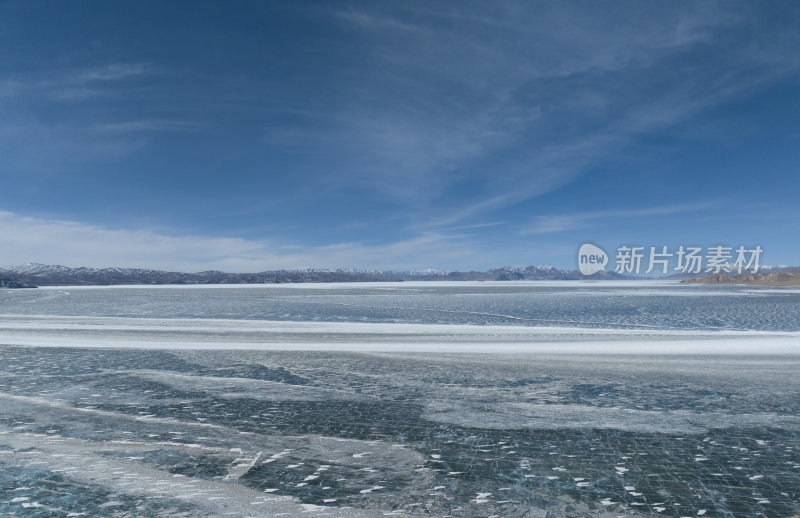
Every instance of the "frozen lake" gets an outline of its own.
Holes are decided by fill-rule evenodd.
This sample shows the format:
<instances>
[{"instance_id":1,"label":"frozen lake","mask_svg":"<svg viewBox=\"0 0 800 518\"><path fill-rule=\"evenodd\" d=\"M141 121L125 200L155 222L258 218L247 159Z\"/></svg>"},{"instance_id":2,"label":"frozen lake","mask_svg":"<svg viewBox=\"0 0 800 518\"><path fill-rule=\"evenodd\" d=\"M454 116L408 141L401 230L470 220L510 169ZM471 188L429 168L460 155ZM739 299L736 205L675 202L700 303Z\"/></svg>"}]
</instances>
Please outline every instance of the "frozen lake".
<instances>
[{"instance_id":1,"label":"frozen lake","mask_svg":"<svg viewBox=\"0 0 800 518\"><path fill-rule=\"evenodd\" d=\"M381 516L385 515L488 516L796 516L800 505L800 290L735 286L684 286L671 283L422 283L221 287L75 287L0 291L0 514L15 516Z\"/></svg>"},{"instance_id":2,"label":"frozen lake","mask_svg":"<svg viewBox=\"0 0 800 518\"><path fill-rule=\"evenodd\" d=\"M50 287L33 290L4 291L0 300L0 314L224 319L310 322L360 322L379 323L497 325L639 329L800 331L800 288L779 288L744 286L682 285L672 282L589 282L566 281L562 282L415 282L224 286L92 287Z\"/></svg>"}]
</instances>

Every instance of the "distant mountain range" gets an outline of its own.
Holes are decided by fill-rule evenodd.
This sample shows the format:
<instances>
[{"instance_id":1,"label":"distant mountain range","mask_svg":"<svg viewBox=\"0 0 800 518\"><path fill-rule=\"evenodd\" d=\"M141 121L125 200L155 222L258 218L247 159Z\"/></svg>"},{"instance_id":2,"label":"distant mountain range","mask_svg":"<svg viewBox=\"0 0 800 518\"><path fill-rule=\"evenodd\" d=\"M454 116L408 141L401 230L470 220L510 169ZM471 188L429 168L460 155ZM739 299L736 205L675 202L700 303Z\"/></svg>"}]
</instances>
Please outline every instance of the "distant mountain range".
<instances>
[{"instance_id":1,"label":"distant mountain range","mask_svg":"<svg viewBox=\"0 0 800 518\"><path fill-rule=\"evenodd\" d=\"M29 263L24 265L0 268L0 287L9 288L62 285L140 285L189 284L276 284L280 283L397 281L426 280L463 280L494 281L531 280L624 279L629 278L613 272L600 272L590 277L583 276L576 270L564 270L547 266L505 267L486 271L446 272L430 270L398 272L392 271L346 269L332 270L319 269L266 271L258 273L229 273L218 271L207 271L195 273L172 272L156 270L129 268L103 268L71 267Z\"/></svg>"},{"instance_id":2,"label":"distant mountain range","mask_svg":"<svg viewBox=\"0 0 800 518\"><path fill-rule=\"evenodd\" d=\"M701 284L743 284L773 286L800 286L800 268L787 268L776 271L771 271L766 273L733 275L722 272L700 278L692 278L681 281L682 283Z\"/></svg>"}]
</instances>

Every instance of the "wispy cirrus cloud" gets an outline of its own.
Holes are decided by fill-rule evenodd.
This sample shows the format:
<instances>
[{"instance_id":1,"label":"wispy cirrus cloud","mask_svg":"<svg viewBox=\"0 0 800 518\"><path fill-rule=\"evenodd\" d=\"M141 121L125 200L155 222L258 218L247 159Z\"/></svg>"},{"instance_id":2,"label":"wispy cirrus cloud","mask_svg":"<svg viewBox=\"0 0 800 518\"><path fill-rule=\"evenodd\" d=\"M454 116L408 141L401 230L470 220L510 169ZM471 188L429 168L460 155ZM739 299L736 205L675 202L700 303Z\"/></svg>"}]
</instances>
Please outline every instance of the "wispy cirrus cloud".
<instances>
[{"instance_id":1,"label":"wispy cirrus cloud","mask_svg":"<svg viewBox=\"0 0 800 518\"><path fill-rule=\"evenodd\" d=\"M207 129L207 125L203 123L190 121L174 120L144 119L146 120L132 120L113 122L96 123L90 126L92 131L103 133L113 134L162 132L192 132Z\"/></svg>"},{"instance_id":2,"label":"wispy cirrus cloud","mask_svg":"<svg viewBox=\"0 0 800 518\"><path fill-rule=\"evenodd\" d=\"M548 193L575 180L590 168L614 159L639 138L684 124L706 111L798 71L798 59L775 59L790 47L787 43L756 35L733 51L728 40L739 31L749 31L752 24L750 9L729 9L717 3L645 6L628 2L624 10L589 4L550 5L463 3L460 9L440 10L414 2L390 8L369 5L333 11L333 18L350 27L363 42L358 81L348 86L359 106L330 107L336 136L308 134L308 141L351 151L346 173L338 181L365 184L417 208L409 213L446 224L490 212ZM464 193L463 185L475 186L454 205L452 192Z\"/></svg>"},{"instance_id":3,"label":"wispy cirrus cloud","mask_svg":"<svg viewBox=\"0 0 800 518\"><path fill-rule=\"evenodd\" d=\"M4 157L4 164L6 171L25 171L34 178L40 175L49 176L62 170L66 163L106 163L142 150L147 146L146 137L151 133L200 131L207 125L198 121L158 118L141 118L150 112L132 113L121 120L115 109L97 110L97 103L116 103L127 99L140 81L151 81L159 76L158 69L149 63L127 63L121 62L89 67L66 67L50 70L32 70L25 73L9 74L5 80L0 80L0 107L5 109L5 118L0 121L0 150ZM50 112L61 113L64 105L81 104L86 108L68 119L53 118L45 114Z\"/></svg>"},{"instance_id":4,"label":"wispy cirrus cloud","mask_svg":"<svg viewBox=\"0 0 800 518\"><path fill-rule=\"evenodd\" d=\"M114 63L106 65L91 67L70 67L53 70L35 70L22 74L8 75L0 83L0 97L37 97L57 101L71 101L95 98L129 80L152 76L157 73L152 65L144 63Z\"/></svg>"},{"instance_id":5,"label":"wispy cirrus cloud","mask_svg":"<svg viewBox=\"0 0 800 518\"><path fill-rule=\"evenodd\" d=\"M68 82L83 83L99 81L116 81L136 77L153 74L155 71L152 65L144 63L114 63L99 67L79 69L72 73L68 78Z\"/></svg>"},{"instance_id":6,"label":"wispy cirrus cloud","mask_svg":"<svg viewBox=\"0 0 800 518\"><path fill-rule=\"evenodd\" d=\"M626 210L608 210L590 211L565 214L551 214L539 216L530 224L520 230L520 235L550 234L608 224L612 220L637 218L636 219L684 213L700 212L720 206L722 202L716 201L707 202L657 206Z\"/></svg>"}]
</instances>

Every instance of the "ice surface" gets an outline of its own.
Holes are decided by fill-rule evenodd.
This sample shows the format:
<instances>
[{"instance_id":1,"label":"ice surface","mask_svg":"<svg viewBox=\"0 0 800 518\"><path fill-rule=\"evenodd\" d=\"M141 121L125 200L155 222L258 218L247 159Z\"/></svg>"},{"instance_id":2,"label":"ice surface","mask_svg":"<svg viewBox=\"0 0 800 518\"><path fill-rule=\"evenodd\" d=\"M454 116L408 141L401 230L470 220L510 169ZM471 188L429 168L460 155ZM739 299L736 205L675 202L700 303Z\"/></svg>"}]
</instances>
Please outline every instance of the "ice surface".
<instances>
[{"instance_id":1,"label":"ice surface","mask_svg":"<svg viewBox=\"0 0 800 518\"><path fill-rule=\"evenodd\" d=\"M23 501L96 516L100 509L121 515L146 504L148 514L200 516L222 514L270 516L277 512L351 512L402 511L406 514L475 514L521 516L540 510L567 516L621 515L674 510L682 516L704 508L711 515L747 515L756 504L772 517L798 513L800 470L798 357L728 356L702 358L642 356L496 355L388 353L133 350L2 347L0 353L0 459L3 489L24 500L0 502L1 512L21 511Z\"/></svg>"},{"instance_id":2,"label":"ice surface","mask_svg":"<svg viewBox=\"0 0 800 518\"><path fill-rule=\"evenodd\" d=\"M746 288L688 288L688 297L674 284L549 286L525 284L403 285L216 288L92 288L0 293L0 515L17 516L416 516L797 516L800 512L800 356L798 352L800 293Z\"/></svg>"}]
</instances>

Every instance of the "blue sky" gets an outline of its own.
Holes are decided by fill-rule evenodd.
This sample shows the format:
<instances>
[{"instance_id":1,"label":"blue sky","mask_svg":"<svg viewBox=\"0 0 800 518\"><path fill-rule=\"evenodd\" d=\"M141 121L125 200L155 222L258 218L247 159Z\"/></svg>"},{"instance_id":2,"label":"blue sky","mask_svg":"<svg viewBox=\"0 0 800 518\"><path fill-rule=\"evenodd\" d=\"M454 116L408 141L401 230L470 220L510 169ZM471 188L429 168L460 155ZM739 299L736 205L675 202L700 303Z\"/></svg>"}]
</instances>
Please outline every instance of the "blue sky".
<instances>
[{"instance_id":1,"label":"blue sky","mask_svg":"<svg viewBox=\"0 0 800 518\"><path fill-rule=\"evenodd\" d=\"M96 266L135 266L187 270L257 271L280 268L333 267L452 270L535 264L575 267L575 251L587 240L613 250L618 245L762 245L766 264L800 264L800 124L800 6L795 2L210 2L42 2L0 1L0 220L0 265L33 262Z\"/></svg>"}]
</instances>

